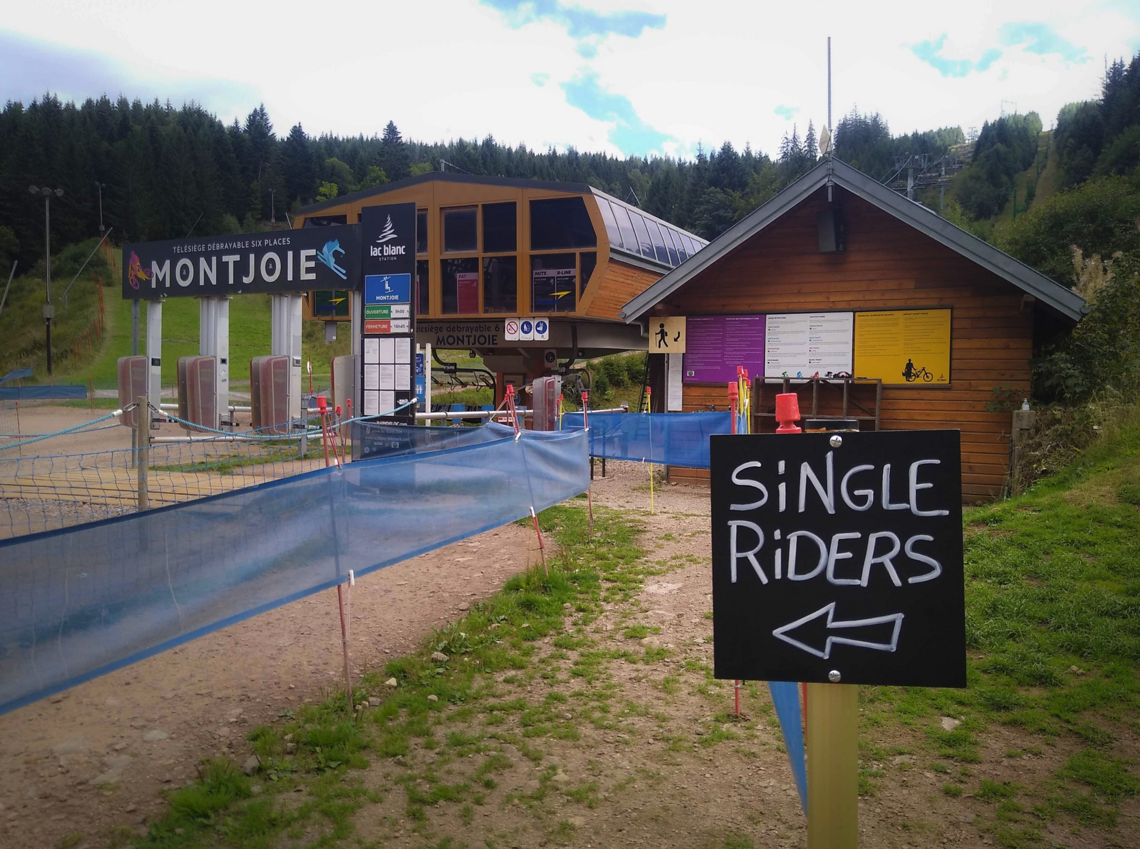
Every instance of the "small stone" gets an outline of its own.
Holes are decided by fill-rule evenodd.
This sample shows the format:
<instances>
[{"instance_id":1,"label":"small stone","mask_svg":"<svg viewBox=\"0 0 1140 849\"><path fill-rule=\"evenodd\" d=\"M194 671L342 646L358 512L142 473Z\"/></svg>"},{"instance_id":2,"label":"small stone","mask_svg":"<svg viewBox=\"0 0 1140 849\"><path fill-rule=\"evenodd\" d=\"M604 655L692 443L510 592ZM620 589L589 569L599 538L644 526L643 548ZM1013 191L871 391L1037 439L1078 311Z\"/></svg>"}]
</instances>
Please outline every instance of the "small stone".
<instances>
[{"instance_id":1,"label":"small stone","mask_svg":"<svg viewBox=\"0 0 1140 849\"><path fill-rule=\"evenodd\" d=\"M253 784L250 789L251 795L256 796L261 795L264 791L262 785L258 784Z\"/></svg>"},{"instance_id":2,"label":"small stone","mask_svg":"<svg viewBox=\"0 0 1140 849\"><path fill-rule=\"evenodd\" d=\"M431 660L434 662L444 663L449 660L449 656L439 651L436 651L431 654Z\"/></svg>"},{"instance_id":3,"label":"small stone","mask_svg":"<svg viewBox=\"0 0 1140 849\"><path fill-rule=\"evenodd\" d=\"M961 725L961 721L950 717L942 716L940 722L943 729L947 731L952 731Z\"/></svg>"},{"instance_id":4,"label":"small stone","mask_svg":"<svg viewBox=\"0 0 1140 849\"><path fill-rule=\"evenodd\" d=\"M120 752L124 750L128 747L128 744L124 742L118 742L113 744L111 748L116 752Z\"/></svg>"},{"instance_id":5,"label":"small stone","mask_svg":"<svg viewBox=\"0 0 1140 849\"><path fill-rule=\"evenodd\" d=\"M382 703L381 699L374 697L369 697L367 701L368 701L369 706L374 706L372 707L380 706Z\"/></svg>"},{"instance_id":6,"label":"small stone","mask_svg":"<svg viewBox=\"0 0 1140 849\"><path fill-rule=\"evenodd\" d=\"M438 696L434 694L431 694L427 696L427 700L430 702L438 702Z\"/></svg>"},{"instance_id":7,"label":"small stone","mask_svg":"<svg viewBox=\"0 0 1140 849\"><path fill-rule=\"evenodd\" d=\"M247 775L253 775L259 769L261 764L260 759L257 754L252 754L242 763L242 770Z\"/></svg>"},{"instance_id":8,"label":"small stone","mask_svg":"<svg viewBox=\"0 0 1140 849\"><path fill-rule=\"evenodd\" d=\"M562 715L563 719L568 721L573 719L573 715L570 713L565 713Z\"/></svg>"},{"instance_id":9,"label":"small stone","mask_svg":"<svg viewBox=\"0 0 1140 849\"><path fill-rule=\"evenodd\" d=\"M297 748L297 744L293 742L290 742L285 744L285 752L288 754L292 754L296 752Z\"/></svg>"},{"instance_id":10,"label":"small stone","mask_svg":"<svg viewBox=\"0 0 1140 849\"><path fill-rule=\"evenodd\" d=\"M458 609L461 611L466 611L470 610L470 604L466 602L463 602L458 605Z\"/></svg>"},{"instance_id":11,"label":"small stone","mask_svg":"<svg viewBox=\"0 0 1140 849\"><path fill-rule=\"evenodd\" d=\"M563 604L563 609L566 610L570 610L572 609L572 605L568 602Z\"/></svg>"},{"instance_id":12,"label":"small stone","mask_svg":"<svg viewBox=\"0 0 1140 849\"><path fill-rule=\"evenodd\" d=\"M496 629L500 627L500 623L493 623L488 626L489 629Z\"/></svg>"},{"instance_id":13,"label":"small stone","mask_svg":"<svg viewBox=\"0 0 1140 849\"><path fill-rule=\"evenodd\" d=\"M394 688L398 686L398 681L393 677L385 681L385 686L389 687Z\"/></svg>"},{"instance_id":14,"label":"small stone","mask_svg":"<svg viewBox=\"0 0 1140 849\"><path fill-rule=\"evenodd\" d=\"M557 783L565 783L571 780L569 776L564 773L560 771L553 776L551 780Z\"/></svg>"},{"instance_id":15,"label":"small stone","mask_svg":"<svg viewBox=\"0 0 1140 849\"><path fill-rule=\"evenodd\" d=\"M62 702L66 697L67 693L59 693L50 697L50 703L54 704L58 704Z\"/></svg>"},{"instance_id":16,"label":"small stone","mask_svg":"<svg viewBox=\"0 0 1140 849\"><path fill-rule=\"evenodd\" d=\"M184 828L179 827L174 829L174 834L180 836L184 835L186 833L185 832Z\"/></svg>"},{"instance_id":17,"label":"small stone","mask_svg":"<svg viewBox=\"0 0 1140 849\"><path fill-rule=\"evenodd\" d=\"M1068 670L1070 672L1074 674L1083 674L1084 670L1075 665L1071 665Z\"/></svg>"},{"instance_id":18,"label":"small stone","mask_svg":"<svg viewBox=\"0 0 1140 849\"><path fill-rule=\"evenodd\" d=\"M522 623L521 628L531 628L530 623Z\"/></svg>"},{"instance_id":19,"label":"small stone","mask_svg":"<svg viewBox=\"0 0 1140 849\"><path fill-rule=\"evenodd\" d=\"M108 708L115 709L121 707L122 705L121 701L114 697L109 697L104 701L104 706Z\"/></svg>"},{"instance_id":20,"label":"small stone","mask_svg":"<svg viewBox=\"0 0 1140 849\"><path fill-rule=\"evenodd\" d=\"M897 766L905 764L912 765L915 763L915 759L913 755L899 755L891 758L891 764Z\"/></svg>"},{"instance_id":21,"label":"small stone","mask_svg":"<svg viewBox=\"0 0 1140 849\"><path fill-rule=\"evenodd\" d=\"M243 717L244 713L243 709L237 708L229 713L227 716L227 721L231 724L235 724Z\"/></svg>"},{"instance_id":22,"label":"small stone","mask_svg":"<svg viewBox=\"0 0 1140 849\"><path fill-rule=\"evenodd\" d=\"M169 784L173 782L173 776L169 774L165 774L162 779L162 783Z\"/></svg>"},{"instance_id":23,"label":"small stone","mask_svg":"<svg viewBox=\"0 0 1140 849\"><path fill-rule=\"evenodd\" d=\"M159 742L168 739L169 735L167 732L157 729L153 729L144 733L142 736L143 741L150 743Z\"/></svg>"},{"instance_id":24,"label":"small stone","mask_svg":"<svg viewBox=\"0 0 1140 849\"><path fill-rule=\"evenodd\" d=\"M132 813L137 810L137 804L131 803L124 808L124 812L128 813Z\"/></svg>"}]
</instances>

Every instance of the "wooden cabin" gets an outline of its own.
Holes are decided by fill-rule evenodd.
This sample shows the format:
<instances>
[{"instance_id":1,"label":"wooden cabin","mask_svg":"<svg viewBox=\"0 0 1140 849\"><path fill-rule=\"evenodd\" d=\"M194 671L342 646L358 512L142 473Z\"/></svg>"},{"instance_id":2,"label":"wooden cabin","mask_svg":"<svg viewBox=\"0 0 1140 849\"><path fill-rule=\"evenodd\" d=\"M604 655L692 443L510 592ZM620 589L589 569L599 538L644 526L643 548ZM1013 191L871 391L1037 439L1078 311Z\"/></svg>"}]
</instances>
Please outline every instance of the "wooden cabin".
<instances>
[{"instance_id":1,"label":"wooden cabin","mask_svg":"<svg viewBox=\"0 0 1140 849\"><path fill-rule=\"evenodd\" d=\"M362 207L414 201L417 205L417 344L475 350L493 371L532 378L558 365L615 352L647 348L639 327L621 321L621 306L703 248L708 242L588 185L434 172L304 207L295 221L296 228L358 223ZM338 293L311 293L305 311L313 320L350 320L349 301ZM507 322L523 318L545 319L550 329L546 339L508 338Z\"/></svg>"},{"instance_id":2,"label":"wooden cabin","mask_svg":"<svg viewBox=\"0 0 1140 849\"><path fill-rule=\"evenodd\" d=\"M775 393L795 390L803 416L856 417L861 429L961 429L963 498L977 501L1000 496L1009 474L1011 411L1030 395L1031 359L1038 344L1072 327L1082 316L1085 303L1077 294L838 160L826 160L625 305L622 316L652 332L667 317L686 316L686 353L657 357L653 373L655 408L664 411L672 381L674 408L690 411L728 408L724 366L746 365L753 379L753 431L773 431ZM671 469L673 479L691 482L707 479L707 471Z\"/></svg>"}]
</instances>

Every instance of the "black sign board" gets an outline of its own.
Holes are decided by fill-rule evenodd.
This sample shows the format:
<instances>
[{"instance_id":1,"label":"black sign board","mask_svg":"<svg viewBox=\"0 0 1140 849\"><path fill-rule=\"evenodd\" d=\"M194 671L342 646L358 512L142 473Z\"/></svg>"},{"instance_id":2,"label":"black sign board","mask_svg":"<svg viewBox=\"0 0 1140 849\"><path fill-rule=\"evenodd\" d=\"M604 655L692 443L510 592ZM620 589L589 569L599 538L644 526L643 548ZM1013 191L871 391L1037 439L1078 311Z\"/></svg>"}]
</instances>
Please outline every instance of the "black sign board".
<instances>
[{"instance_id":1,"label":"black sign board","mask_svg":"<svg viewBox=\"0 0 1140 849\"><path fill-rule=\"evenodd\" d=\"M775 435L718 435L711 437L714 660L716 678L779 681L828 682L837 671L841 683L882 685L964 687L966 683L960 449L957 430Z\"/></svg>"},{"instance_id":2,"label":"black sign board","mask_svg":"<svg viewBox=\"0 0 1140 849\"><path fill-rule=\"evenodd\" d=\"M303 229L126 244L123 249L122 270L122 291L124 299L132 300L171 297L215 297L254 293L297 293L315 290L356 289L360 287L360 227L351 226Z\"/></svg>"},{"instance_id":3,"label":"black sign board","mask_svg":"<svg viewBox=\"0 0 1140 849\"><path fill-rule=\"evenodd\" d=\"M415 291L416 203L403 203L363 208L361 215L362 335L361 344L361 415L378 417L376 421L389 424L415 424L415 396L415 313L413 295ZM359 450L364 457L372 453L368 442L368 428L363 428Z\"/></svg>"}]
</instances>

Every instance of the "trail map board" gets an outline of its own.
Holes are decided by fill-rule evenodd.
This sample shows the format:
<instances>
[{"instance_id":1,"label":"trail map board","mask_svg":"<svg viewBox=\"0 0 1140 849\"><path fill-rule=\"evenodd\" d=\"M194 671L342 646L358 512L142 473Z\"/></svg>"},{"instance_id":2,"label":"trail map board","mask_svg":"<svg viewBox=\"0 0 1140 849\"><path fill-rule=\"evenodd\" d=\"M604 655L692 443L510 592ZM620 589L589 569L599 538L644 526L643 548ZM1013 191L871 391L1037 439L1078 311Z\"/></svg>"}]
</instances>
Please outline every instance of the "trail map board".
<instances>
[{"instance_id":1,"label":"trail map board","mask_svg":"<svg viewBox=\"0 0 1140 849\"><path fill-rule=\"evenodd\" d=\"M714 435L711 439L712 529L715 676L722 679L824 682L837 670L841 683L912 686L965 687L966 679L959 431L898 431L861 433L777 435Z\"/></svg>"}]
</instances>

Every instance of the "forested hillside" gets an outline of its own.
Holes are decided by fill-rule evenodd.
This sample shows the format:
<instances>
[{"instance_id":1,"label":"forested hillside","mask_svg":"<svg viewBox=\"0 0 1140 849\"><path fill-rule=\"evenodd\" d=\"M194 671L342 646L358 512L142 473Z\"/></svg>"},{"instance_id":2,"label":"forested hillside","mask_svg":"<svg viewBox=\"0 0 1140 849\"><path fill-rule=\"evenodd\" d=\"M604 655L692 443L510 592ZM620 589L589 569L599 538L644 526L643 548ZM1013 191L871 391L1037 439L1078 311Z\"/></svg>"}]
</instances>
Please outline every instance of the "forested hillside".
<instances>
[{"instance_id":1,"label":"forested hillside","mask_svg":"<svg viewBox=\"0 0 1140 849\"><path fill-rule=\"evenodd\" d=\"M499 144L491 137L431 144L404 139L391 121L381 137L311 136L299 124L279 138L265 108L257 107L244 122L227 126L198 106L149 103L103 97L80 104L64 103L49 93L27 105L9 102L0 113L0 267L6 267L11 256L33 264L43 249L42 202L27 192L30 185L65 189L63 197L53 202L52 226L57 245L70 244L98 233L100 183L104 225L115 228L114 240L146 240L253 230L258 220L280 220L303 204L442 168L487 175L585 182L711 239L814 165L819 157L813 124L801 135L796 126L782 139L776 159L748 147L738 152L731 143L699 150L695 159L616 157L573 150L542 152ZM835 133L838 155L878 178L898 152L940 152L963 139L959 127L892 138L885 120L855 111L841 120Z\"/></svg>"}]
</instances>

